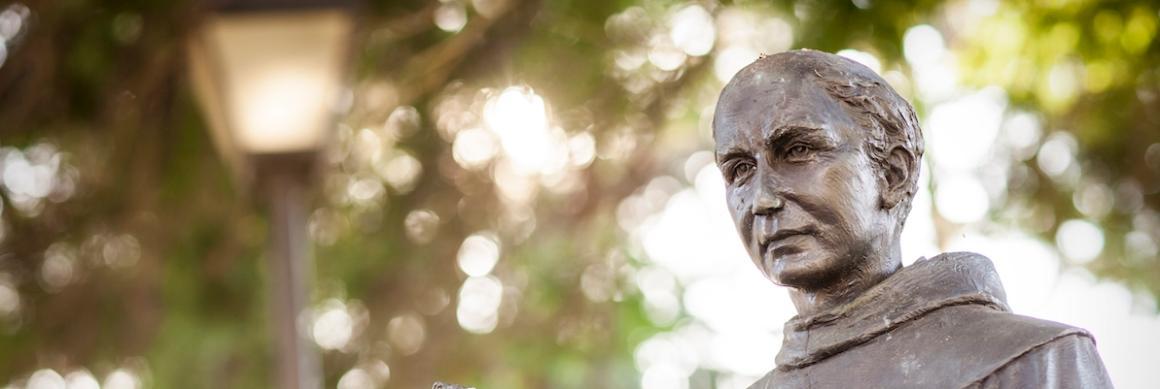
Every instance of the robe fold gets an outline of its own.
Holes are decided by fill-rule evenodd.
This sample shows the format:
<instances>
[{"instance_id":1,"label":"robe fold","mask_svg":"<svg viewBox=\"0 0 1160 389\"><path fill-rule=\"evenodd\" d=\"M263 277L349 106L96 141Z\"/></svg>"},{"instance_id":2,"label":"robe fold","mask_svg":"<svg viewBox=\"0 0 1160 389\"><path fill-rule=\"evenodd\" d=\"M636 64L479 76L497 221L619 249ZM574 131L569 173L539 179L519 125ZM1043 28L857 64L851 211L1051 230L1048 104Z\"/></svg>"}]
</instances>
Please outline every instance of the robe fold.
<instances>
[{"instance_id":1,"label":"robe fold","mask_svg":"<svg viewBox=\"0 0 1160 389\"><path fill-rule=\"evenodd\" d=\"M896 273L847 304L807 317L795 317L785 324L783 346L776 358L777 367L749 388L1111 388L1110 382L1090 334L1079 328L1011 313L1002 286L990 260L978 254L958 252L920 260Z\"/></svg>"}]
</instances>

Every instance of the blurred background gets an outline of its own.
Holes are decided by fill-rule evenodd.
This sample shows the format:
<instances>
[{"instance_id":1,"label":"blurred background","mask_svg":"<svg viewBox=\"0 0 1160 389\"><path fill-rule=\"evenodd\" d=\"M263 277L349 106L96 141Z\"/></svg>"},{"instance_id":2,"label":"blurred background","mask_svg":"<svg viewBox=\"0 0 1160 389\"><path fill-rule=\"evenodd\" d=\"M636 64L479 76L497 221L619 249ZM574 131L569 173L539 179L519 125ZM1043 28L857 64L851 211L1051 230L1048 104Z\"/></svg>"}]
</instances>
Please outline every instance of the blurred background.
<instances>
[{"instance_id":1,"label":"blurred background","mask_svg":"<svg viewBox=\"0 0 1160 389\"><path fill-rule=\"evenodd\" d=\"M1089 328L1117 388L1146 388L1160 381L1160 320L1155 299L1160 293L1160 49L1156 41L1160 9L1154 2L1071 0L828 1L524 0L369 1L358 8L340 88L325 109L333 112L300 222L313 259L299 328L317 354L325 388L419 388L440 380L487 388L744 388L774 366L783 322L795 313L784 291L764 280L748 261L725 209L722 180L711 155L710 121L719 91L736 71L761 55L800 47L836 52L877 70L918 109L927 140L920 190L903 236L905 262L951 250L978 251L995 260L1015 312ZM279 298L269 245L281 221L254 187L250 172L224 149L192 80L189 42L214 10L192 0L0 0L0 384L9 388L276 387L276 320L268 307ZM290 115L301 100L273 98L272 116ZM312 91L289 88L282 97L310 95Z\"/></svg>"}]
</instances>

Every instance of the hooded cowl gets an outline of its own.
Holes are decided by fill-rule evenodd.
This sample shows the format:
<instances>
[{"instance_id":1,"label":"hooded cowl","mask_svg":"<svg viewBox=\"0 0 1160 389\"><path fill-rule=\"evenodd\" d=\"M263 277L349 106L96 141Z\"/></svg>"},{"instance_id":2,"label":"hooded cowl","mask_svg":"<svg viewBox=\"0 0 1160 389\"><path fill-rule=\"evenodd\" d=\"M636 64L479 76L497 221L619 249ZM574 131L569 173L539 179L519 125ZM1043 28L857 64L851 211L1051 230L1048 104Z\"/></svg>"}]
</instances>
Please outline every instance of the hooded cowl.
<instances>
[{"instance_id":1,"label":"hooded cowl","mask_svg":"<svg viewBox=\"0 0 1160 389\"><path fill-rule=\"evenodd\" d=\"M990 260L975 253L948 253L929 259L921 259L884 280L847 304L810 316L792 318L784 327L784 341L776 360L777 368L750 388L779 388L880 387L903 388L1027 387L1110 387L1090 335L1081 329L1010 313L1003 288Z\"/></svg>"}]
</instances>

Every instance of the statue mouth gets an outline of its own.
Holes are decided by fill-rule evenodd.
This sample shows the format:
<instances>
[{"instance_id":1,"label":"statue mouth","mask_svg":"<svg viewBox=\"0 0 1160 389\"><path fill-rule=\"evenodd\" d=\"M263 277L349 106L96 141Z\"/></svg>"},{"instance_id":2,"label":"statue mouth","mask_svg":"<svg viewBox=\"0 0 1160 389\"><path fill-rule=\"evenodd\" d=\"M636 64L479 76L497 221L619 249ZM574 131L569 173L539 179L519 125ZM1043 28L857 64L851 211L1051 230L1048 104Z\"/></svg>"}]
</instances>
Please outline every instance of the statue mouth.
<instances>
[{"instance_id":1,"label":"statue mouth","mask_svg":"<svg viewBox=\"0 0 1160 389\"><path fill-rule=\"evenodd\" d=\"M816 229L808 226L808 227L796 229L786 228L780 229L776 232L770 235L762 236L759 242L760 248L760 252L767 253L773 247L779 246L791 238L804 236L809 237L816 234Z\"/></svg>"},{"instance_id":2,"label":"statue mouth","mask_svg":"<svg viewBox=\"0 0 1160 389\"><path fill-rule=\"evenodd\" d=\"M775 233L765 237L759 242L764 264L766 267L771 269L775 262L780 259L793 259L803 254L806 250L801 246L809 239L815 237L817 230L811 226L799 229L781 229Z\"/></svg>"}]
</instances>

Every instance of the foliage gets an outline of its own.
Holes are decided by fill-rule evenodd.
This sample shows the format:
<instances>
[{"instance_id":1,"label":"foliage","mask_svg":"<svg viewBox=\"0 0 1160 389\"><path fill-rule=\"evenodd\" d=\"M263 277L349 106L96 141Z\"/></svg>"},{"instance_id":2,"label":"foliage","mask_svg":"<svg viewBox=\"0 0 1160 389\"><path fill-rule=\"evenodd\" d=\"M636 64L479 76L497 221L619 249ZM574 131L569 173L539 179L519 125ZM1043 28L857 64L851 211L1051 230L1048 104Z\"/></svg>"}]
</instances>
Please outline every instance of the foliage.
<instances>
[{"instance_id":1,"label":"foliage","mask_svg":"<svg viewBox=\"0 0 1160 389\"><path fill-rule=\"evenodd\" d=\"M686 319L657 320L634 280L649 261L619 220L625 198L645 198L656 210L667 197L649 197L648 187L687 186L686 156L709 145L707 121L723 80L738 58L802 47L834 52L851 48L876 55L891 83L912 73L902 42L912 26L926 22L946 31L964 86L1001 86L1013 108L1034 114L1052 138L1075 148L1077 161L1070 173L1044 172L1036 138L1028 153L1009 155L1003 202L992 206L991 220L1022 226L1052 241L1062 221L1078 217L1096 222L1108 238L1103 257L1087 265L1099 273L1160 295L1160 264L1154 256L1160 229L1160 145L1155 5L1130 2L1048 1L1045 7L991 1L994 9L964 22L969 4L990 2L746 1L695 4L715 16L717 37L711 51L691 55L668 40L673 17L691 3L661 0L633 1L373 1L365 6L352 70L351 103L325 156L310 226L318 271L313 299L319 313L338 308L352 319L353 338L338 350L323 351L328 387L356 366L385 379L382 365L389 366L388 387L422 387L437 379L492 388L634 387L640 383L632 354L641 341ZM206 10L191 2L66 0L26 3L29 13L0 61L0 173L17 163L48 167L46 191L22 192L5 173L0 199L0 287L19 293L17 309L0 309L0 380L20 380L42 367L64 372L83 367L101 375L124 367L156 387L269 387L272 368L263 252L267 223L260 200L220 162L188 86L182 45ZM548 103L549 145L564 144L565 165L527 174L498 154L472 159L455 153L456 137L487 125L484 110L507 92L532 90ZM466 330L457 314L460 290L469 278L486 288L502 285L493 329ZM464 239L476 234L497 244L502 258L493 270L471 278L456 265ZM899 87L924 112L948 98ZM758 32L739 36L726 26L752 22ZM961 226L943 219L938 225L944 239ZM714 372L700 371L693 379L709 388ZM504 139L478 132L500 149ZM656 176L686 177L673 184Z\"/></svg>"}]
</instances>

